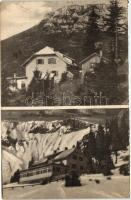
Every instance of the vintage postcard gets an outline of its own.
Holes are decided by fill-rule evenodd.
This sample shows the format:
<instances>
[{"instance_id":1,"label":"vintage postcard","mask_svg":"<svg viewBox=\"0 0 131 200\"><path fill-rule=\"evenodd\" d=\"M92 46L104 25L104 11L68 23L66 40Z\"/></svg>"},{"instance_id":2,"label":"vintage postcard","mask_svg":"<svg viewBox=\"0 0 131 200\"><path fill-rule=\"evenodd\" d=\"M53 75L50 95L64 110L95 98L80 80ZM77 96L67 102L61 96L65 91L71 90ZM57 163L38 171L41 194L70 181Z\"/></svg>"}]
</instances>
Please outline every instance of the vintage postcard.
<instances>
[{"instance_id":1,"label":"vintage postcard","mask_svg":"<svg viewBox=\"0 0 131 200\"><path fill-rule=\"evenodd\" d=\"M1 1L1 153L2 199L85 199L130 198L130 155L129 128L128 67L128 0L70 0L14 1Z\"/></svg>"},{"instance_id":2,"label":"vintage postcard","mask_svg":"<svg viewBox=\"0 0 131 200\"><path fill-rule=\"evenodd\" d=\"M130 187L129 180L129 130L128 109L93 109L63 110L59 110L23 111L19 110L15 111L2 111L2 172L3 194L3 199L70 199L93 198L129 198L129 193Z\"/></svg>"},{"instance_id":3,"label":"vintage postcard","mask_svg":"<svg viewBox=\"0 0 131 200\"><path fill-rule=\"evenodd\" d=\"M2 106L74 106L85 105L89 106L96 105L113 105L128 104L128 16L128 4L127 0L76 0L58 0L33 2L26 1L20 2L1 2L1 34L2 40L1 44L2 50Z\"/></svg>"}]
</instances>

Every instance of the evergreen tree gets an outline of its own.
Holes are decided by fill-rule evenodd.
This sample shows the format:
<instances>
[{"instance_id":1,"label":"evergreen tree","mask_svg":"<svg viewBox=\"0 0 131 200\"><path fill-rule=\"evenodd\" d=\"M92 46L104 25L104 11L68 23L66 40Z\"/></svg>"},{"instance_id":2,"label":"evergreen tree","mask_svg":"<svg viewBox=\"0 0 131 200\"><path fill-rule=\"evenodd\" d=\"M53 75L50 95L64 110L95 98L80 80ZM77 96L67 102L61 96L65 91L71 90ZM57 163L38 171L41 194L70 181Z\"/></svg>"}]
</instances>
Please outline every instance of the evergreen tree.
<instances>
[{"instance_id":1,"label":"evergreen tree","mask_svg":"<svg viewBox=\"0 0 131 200\"><path fill-rule=\"evenodd\" d=\"M99 16L96 11L97 9L97 7L95 6L91 6L89 15L89 19L87 24L86 33L85 51L86 56L87 55L90 54L95 51L95 43L99 41L100 37L100 29L98 24Z\"/></svg>"},{"instance_id":2,"label":"evergreen tree","mask_svg":"<svg viewBox=\"0 0 131 200\"><path fill-rule=\"evenodd\" d=\"M121 41L120 35L124 33L125 33L125 25L123 21L124 8L120 5L119 0L110 0L110 4L108 8L108 12L104 20L105 21L106 31L109 36L110 37L112 42L111 43L112 47L111 48L111 55L114 61L118 64L119 60L120 59L118 54L119 54L118 50L120 46L120 39Z\"/></svg>"},{"instance_id":3,"label":"evergreen tree","mask_svg":"<svg viewBox=\"0 0 131 200\"><path fill-rule=\"evenodd\" d=\"M42 75L41 70L40 72L37 68L34 72L34 75L28 87L27 94L27 95L31 95L33 93L37 95L37 94L41 92L43 88L42 87L43 85L41 83L41 77Z\"/></svg>"},{"instance_id":4,"label":"evergreen tree","mask_svg":"<svg viewBox=\"0 0 131 200\"><path fill-rule=\"evenodd\" d=\"M9 89L9 83L8 83L5 71L2 71L1 74L1 89L2 87L1 94L1 102L2 106L7 106L9 104L9 100L11 95L11 91Z\"/></svg>"},{"instance_id":5,"label":"evergreen tree","mask_svg":"<svg viewBox=\"0 0 131 200\"><path fill-rule=\"evenodd\" d=\"M114 62L107 62L106 64L102 58L101 61L99 64L98 63L95 69L95 74L96 78L95 80L96 86L96 90L99 94L100 90L106 98L107 97L109 101L108 103L111 104L116 104L117 102L117 93L118 95L117 86L117 77L116 64L115 66Z\"/></svg>"},{"instance_id":6,"label":"evergreen tree","mask_svg":"<svg viewBox=\"0 0 131 200\"><path fill-rule=\"evenodd\" d=\"M128 51L124 48L127 48L125 47L120 46L123 45L123 40L125 40L126 33L125 29L124 14L125 10L124 9L120 4L119 0L110 0L110 4L108 8L108 11L105 18L104 19L104 24L106 29L106 33L109 37L108 43L108 47L109 55L111 59L112 64L111 69L111 74L110 72L112 83L113 89L111 93L114 100L112 99L112 101L115 105L116 101L118 102L119 95L120 97L121 95L118 89L118 78L117 71L118 67L121 63L122 59L121 56ZM117 98L113 95L113 93L115 94Z\"/></svg>"}]
</instances>

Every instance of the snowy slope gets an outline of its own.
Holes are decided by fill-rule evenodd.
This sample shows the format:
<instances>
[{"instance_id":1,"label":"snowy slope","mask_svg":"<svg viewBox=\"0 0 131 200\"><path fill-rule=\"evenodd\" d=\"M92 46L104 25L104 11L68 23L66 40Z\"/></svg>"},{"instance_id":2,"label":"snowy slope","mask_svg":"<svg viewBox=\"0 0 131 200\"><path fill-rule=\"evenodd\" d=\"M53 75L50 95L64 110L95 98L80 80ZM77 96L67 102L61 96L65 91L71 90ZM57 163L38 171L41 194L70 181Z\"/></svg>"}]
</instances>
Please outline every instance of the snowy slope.
<instances>
[{"instance_id":1,"label":"snowy slope","mask_svg":"<svg viewBox=\"0 0 131 200\"><path fill-rule=\"evenodd\" d=\"M3 149L2 152L2 177L3 183L7 183L9 182L11 177L17 169L22 169L23 167L23 160L19 158L18 157L7 150L5 149Z\"/></svg>"},{"instance_id":2,"label":"snowy slope","mask_svg":"<svg viewBox=\"0 0 131 200\"><path fill-rule=\"evenodd\" d=\"M43 160L45 156L49 155L54 153L55 150L60 151L64 150L66 148L64 147L72 148L77 142L78 141L82 140L83 136L84 136L89 133L89 124L84 122L85 124L85 128L77 131L66 133L67 127L61 125L60 121L44 122L46 121L32 121L15 123L7 121L3 121L2 124L2 141L6 142L7 140L8 142L8 137L13 138L11 139L17 140L16 141L15 145L11 144L11 142L6 146L6 150L4 147L3 154L3 163L2 161L3 169L3 182L9 182L11 176L16 170L17 169L26 169L28 166L29 162L32 158L36 161L38 161ZM41 133L34 133L31 131L39 129ZM45 133L45 129L46 127L47 131Z\"/></svg>"}]
</instances>

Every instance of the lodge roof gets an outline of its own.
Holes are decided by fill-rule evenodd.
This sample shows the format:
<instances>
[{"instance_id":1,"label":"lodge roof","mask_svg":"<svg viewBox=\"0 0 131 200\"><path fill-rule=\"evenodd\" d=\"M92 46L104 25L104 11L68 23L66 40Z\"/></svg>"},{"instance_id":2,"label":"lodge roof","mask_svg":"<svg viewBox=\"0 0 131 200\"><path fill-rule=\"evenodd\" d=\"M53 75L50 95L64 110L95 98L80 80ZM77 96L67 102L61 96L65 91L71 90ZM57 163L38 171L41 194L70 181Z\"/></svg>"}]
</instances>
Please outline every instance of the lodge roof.
<instances>
[{"instance_id":1,"label":"lodge roof","mask_svg":"<svg viewBox=\"0 0 131 200\"><path fill-rule=\"evenodd\" d=\"M101 56L97 53L95 52L91 54L87 57L83 59L80 63L80 65L89 60L93 57L98 56L99 57ZM102 57L103 60L107 62L110 62L108 58Z\"/></svg>"},{"instance_id":2,"label":"lodge roof","mask_svg":"<svg viewBox=\"0 0 131 200\"><path fill-rule=\"evenodd\" d=\"M54 161L63 160L67 158L69 156L74 152L75 148L71 148L73 149L69 149L64 151L57 155L54 159Z\"/></svg>"},{"instance_id":3,"label":"lodge roof","mask_svg":"<svg viewBox=\"0 0 131 200\"><path fill-rule=\"evenodd\" d=\"M60 51L56 51L52 48L47 46L42 49L35 53L26 60L22 65L23 66L27 65L34 57L40 56L45 55L43 56L51 55L55 55L65 62L66 64L71 65L77 65L74 63L74 59L69 57L70 56L66 56L66 55L59 52Z\"/></svg>"},{"instance_id":4,"label":"lodge roof","mask_svg":"<svg viewBox=\"0 0 131 200\"><path fill-rule=\"evenodd\" d=\"M46 46L46 47L42 49L35 53L35 55L46 55L55 54L55 52L53 48Z\"/></svg>"}]
</instances>

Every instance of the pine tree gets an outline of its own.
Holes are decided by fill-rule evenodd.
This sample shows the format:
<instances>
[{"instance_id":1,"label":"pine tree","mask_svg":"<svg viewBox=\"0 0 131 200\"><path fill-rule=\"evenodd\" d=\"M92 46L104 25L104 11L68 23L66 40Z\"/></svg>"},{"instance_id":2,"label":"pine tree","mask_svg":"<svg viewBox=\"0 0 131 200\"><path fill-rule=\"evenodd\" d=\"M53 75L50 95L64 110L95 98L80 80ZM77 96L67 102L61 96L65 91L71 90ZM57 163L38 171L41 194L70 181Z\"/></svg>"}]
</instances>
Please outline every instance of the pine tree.
<instances>
[{"instance_id":1,"label":"pine tree","mask_svg":"<svg viewBox=\"0 0 131 200\"><path fill-rule=\"evenodd\" d=\"M39 93L40 93L43 88L40 87L42 87L41 82L41 77L42 75L41 70L40 72L37 68L34 72L34 75L28 87L27 94L27 95L31 95L33 93L37 95Z\"/></svg>"},{"instance_id":2,"label":"pine tree","mask_svg":"<svg viewBox=\"0 0 131 200\"><path fill-rule=\"evenodd\" d=\"M96 87L96 91L99 93L100 90L106 98L108 98L109 103L112 104L116 104L117 102L117 80L116 67L114 63L113 62L109 62L105 63L103 60L102 58L101 61L99 64L98 63L95 69L95 74L96 78L95 81Z\"/></svg>"},{"instance_id":3,"label":"pine tree","mask_svg":"<svg viewBox=\"0 0 131 200\"><path fill-rule=\"evenodd\" d=\"M96 11L97 7L95 6L91 6L89 15L89 19L87 24L86 33L85 51L86 55L90 54L95 51L95 43L99 41L100 37L100 29L98 24L99 16Z\"/></svg>"},{"instance_id":4,"label":"pine tree","mask_svg":"<svg viewBox=\"0 0 131 200\"><path fill-rule=\"evenodd\" d=\"M125 26L123 20L124 8L120 5L119 0L110 0L110 4L108 8L108 12L104 20L105 21L106 31L109 36L110 37L112 42L111 43L112 46L111 55L114 61L118 64L119 60L118 50L120 46L120 35L124 33L125 33Z\"/></svg>"}]
</instances>

